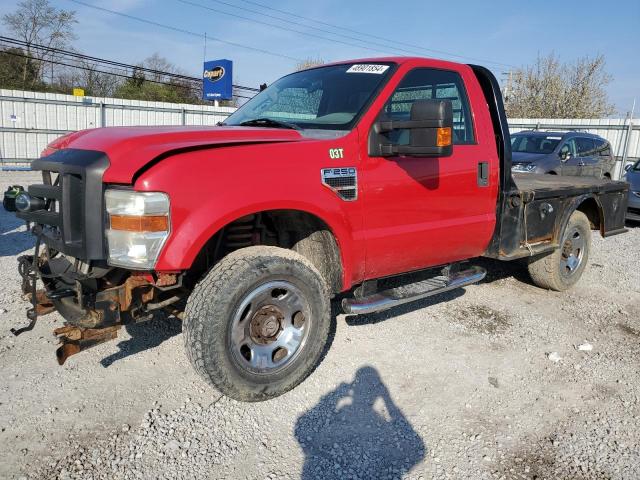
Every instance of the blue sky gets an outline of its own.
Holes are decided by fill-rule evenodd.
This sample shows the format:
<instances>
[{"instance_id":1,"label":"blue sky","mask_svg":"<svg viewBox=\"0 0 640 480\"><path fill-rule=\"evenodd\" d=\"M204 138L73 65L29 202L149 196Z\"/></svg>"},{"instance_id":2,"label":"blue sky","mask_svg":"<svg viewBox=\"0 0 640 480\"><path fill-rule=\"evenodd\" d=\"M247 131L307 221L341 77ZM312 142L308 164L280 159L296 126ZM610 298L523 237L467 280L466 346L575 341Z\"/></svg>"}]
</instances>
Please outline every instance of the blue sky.
<instances>
[{"instance_id":1,"label":"blue sky","mask_svg":"<svg viewBox=\"0 0 640 480\"><path fill-rule=\"evenodd\" d=\"M234 61L234 83L256 87L261 81L269 83L293 69L297 59L321 58L327 61L390 54L409 54L405 49L421 55L485 64L498 75L512 68L534 62L537 55L554 52L564 61L572 61L579 57L601 53L606 57L608 71L614 78L607 91L622 116L628 111L635 96L640 101L640 45L637 40L640 23L640 0L596 1L592 0L478 1L439 2L428 0L397 0L388 2L367 0L319 0L312 2L289 0L254 0L262 4L324 22L320 24L282 14L242 0L81 0L89 3L193 32L208 35L207 59L228 58ZM203 58L203 38L161 28L83 6L68 0L51 0L55 6L76 11L78 19L76 48L87 54L134 64L156 51L189 73L199 77ZM287 31L219 13L226 12L310 33L327 39ZM295 58L285 58L214 41L213 37ZM358 41L348 37L363 37L358 33L332 28L326 23L406 44L402 45L371 37ZM14 11L17 1L0 0L0 13ZM232 7L235 6L290 20L284 22ZM196 7L188 2L204 5L219 12ZM330 33L314 30L311 25ZM457 57L434 51L464 56Z\"/></svg>"}]
</instances>

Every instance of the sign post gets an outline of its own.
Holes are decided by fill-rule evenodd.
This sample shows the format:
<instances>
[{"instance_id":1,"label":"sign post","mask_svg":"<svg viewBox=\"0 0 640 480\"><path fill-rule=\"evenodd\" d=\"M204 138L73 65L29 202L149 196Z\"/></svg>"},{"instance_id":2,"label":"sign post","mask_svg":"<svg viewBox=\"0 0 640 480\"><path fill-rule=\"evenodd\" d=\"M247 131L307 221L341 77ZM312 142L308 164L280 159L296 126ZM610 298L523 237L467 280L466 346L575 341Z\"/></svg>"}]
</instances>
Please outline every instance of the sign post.
<instances>
[{"instance_id":1,"label":"sign post","mask_svg":"<svg viewBox=\"0 0 640 480\"><path fill-rule=\"evenodd\" d=\"M222 100L231 100L233 96L233 76L232 74L233 62L226 59L217 60L204 62L203 75L203 100L215 101Z\"/></svg>"}]
</instances>

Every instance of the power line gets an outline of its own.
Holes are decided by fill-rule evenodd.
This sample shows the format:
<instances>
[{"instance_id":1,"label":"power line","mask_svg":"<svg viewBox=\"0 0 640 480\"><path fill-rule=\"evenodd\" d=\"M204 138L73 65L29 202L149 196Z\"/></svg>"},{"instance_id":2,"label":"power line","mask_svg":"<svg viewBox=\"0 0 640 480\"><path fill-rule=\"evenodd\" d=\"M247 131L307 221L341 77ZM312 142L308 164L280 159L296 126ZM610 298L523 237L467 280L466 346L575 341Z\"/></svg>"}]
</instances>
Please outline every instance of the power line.
<instances>
[{"instance_id":1,"label":"power line","mask_svg":"<svg viewBox=\"0 0 640 480\"><path fill-rule=\"evenodd\" d=\"M142 66L129 64L87 55L77 52L70 51L58 48L45 46L26 42L21 40L13 39L8 37L0 36L0 40L14 45L18 45L22 47L27 47L42 51L50 52L107 65L119 67L130 70L137 70L145 72L188 81L201 82L201 78L181 74L173 72L169 72L157 70ZM234 88L255 92L259 92L258 88L249 87L233 84Z\"/></svg>"},{"instance_id":2,"label":"power line","mask_svg":"<svg viewBox=\"0 0 640 480\"><path fill-rule=\"evenodd\" d=\"M299 25L288 19L266 13L256 10L236 5L220 0L209 0L216 3L228 6L240 10L252 13L283 22L291 24ZM352 36L341 34L333 31L320 28L310 25L301 25L308 28L335 36L336 35L340 37L361 42L367 42L372 45L377 45L386 48L396 48L389 45L380 44ZM280 10L272 9L276 11Z\"/></svg>"},{"instance_id":3,"label":"power line","mask_svg":"<svg viewBox=\"0 0 640 480\"><path fill-rule=\"evenodd\" d=\"M7 50L0 51L0 53L28 59L45 63L53 64L81 70L105 74L123 78L132 79L131 75L130 75L102 70L95 68L71 64L51 59L43 59L20 53ZM150 79L145 78L143 81L180 88L192 88L190 86ZM236 94L233 95L236 97L247 99L251 99L252 97Z\"/></svg>"},{"instance_id":4,"label":"power line","mask_svg":"<svg viewBox=\"0 0 640 480\"><path fill-rule=\"evenodd\" d=\"M323 25L336 29L353 33L393 44L400 45L433 53L480 62L510 67L514 67L514 65L509 64L486 59L482 59L440 50L432 49L417 45L394 40L341 26L318 20L287 11L275 8L265 4L251 0L241 0L241 1L272 11L278 12L291 17ZM254 11L252 12L275 18L277 17ZM235 7L244 10L253 11L242 7ZM218 0L211 0L220 3L225 3ZM304 25L308 28L316 28L312 26ZM387 48L395 48L392 46L387 46ZM284 18L279 20L286 21Z\"/></svg>"},{"instance_id":5,"label":"power line","mask_svg":"<svg viewBox=\"0 0 640 480\"><path fill-rule=\"evenodd\" d=\"M92 5L79 0L68 0L74 3L93 9L112 14L147 24L185 34L191 36L204 39L204 35L199 33L176 27L140 17L120 12L95 5ZM284 54L278 53L263 49L225 40L207 35L207 39L230 45L237 47L255 51L269 55L275 56L292 60L299 62L303 60L301 59Z\"/></svg>"},{"instance_id":6,"label":"power line","mask_svg":"<svg viewBox=\"0 0 640 480\"><path fill-rule=\"evenodd\" d=\"M368 47L369 46L358 45L333 38L323 36L308 32L271 23L232 13L227 12L195 2L188 0L176 0L179 2L199 8L240 19L278 29L312 37L327 41L349 46L380 53L379 49ZM227 5L231 5L224 2L218 2ZM389 48L388 46L384 46L385 48Z\"/></svg>"}]
</instances>

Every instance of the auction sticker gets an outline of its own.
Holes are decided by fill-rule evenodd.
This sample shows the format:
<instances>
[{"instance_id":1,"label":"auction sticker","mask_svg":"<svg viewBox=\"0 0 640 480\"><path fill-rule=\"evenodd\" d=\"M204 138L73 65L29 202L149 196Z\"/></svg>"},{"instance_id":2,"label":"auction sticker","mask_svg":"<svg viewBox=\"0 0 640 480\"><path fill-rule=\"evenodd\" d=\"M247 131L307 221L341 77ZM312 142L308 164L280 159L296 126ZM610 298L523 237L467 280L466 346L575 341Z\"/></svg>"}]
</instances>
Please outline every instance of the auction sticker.
<instances>
[{"instance_id":1,"label":"auction sticker","mask_svg":"<svg viewBox=\"0 0 640 480\"><path fill-rule=\"evenodd\" d=\"M389 65L371 64L355 64L350 67L345 73L361 73L380 74L384 73L389 67Z\"/></svg>"}]
</instances>

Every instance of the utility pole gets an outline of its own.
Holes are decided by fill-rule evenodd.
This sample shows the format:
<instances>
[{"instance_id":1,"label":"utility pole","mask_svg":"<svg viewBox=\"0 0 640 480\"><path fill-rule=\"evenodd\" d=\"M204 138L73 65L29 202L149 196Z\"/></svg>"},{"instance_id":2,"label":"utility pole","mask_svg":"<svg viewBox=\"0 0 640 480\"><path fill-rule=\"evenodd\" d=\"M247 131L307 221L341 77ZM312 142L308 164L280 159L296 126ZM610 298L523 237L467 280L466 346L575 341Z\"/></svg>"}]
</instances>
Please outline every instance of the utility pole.
<instances>
[{"instance_id":1,"label":"utility pole","mask_svg":"<svg viewBox=\"0 0 640 480\"><path fill-rule=\"evenodd\" d=\"M619 174L620 178L624 174L624 170L628 156L628 151L630 140L631 135L633 130L633 118L635 110L636 100L634 97L632 108L629 114L628 121L626 136L624 144L624 147Z\"/></svg>"},{"instance_id":2,"label":"utility pole","mask_svg":"<svg viewBox=\"0 0 640 480\"><path fill-rule=\"evenodd\" d=\"M501 75L503 78L503 89L502 87L504 101L506 102L507 99L511 92L512 85L513 79L513 72L510 68L510 70L506 72L502 72Z\"/></svg>"}]
</instances>

